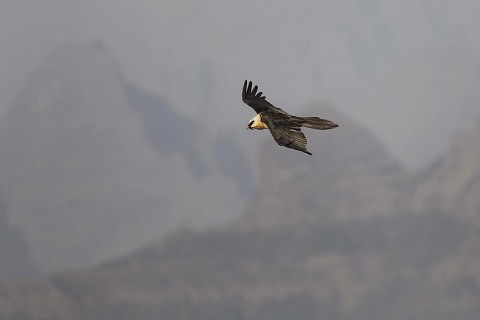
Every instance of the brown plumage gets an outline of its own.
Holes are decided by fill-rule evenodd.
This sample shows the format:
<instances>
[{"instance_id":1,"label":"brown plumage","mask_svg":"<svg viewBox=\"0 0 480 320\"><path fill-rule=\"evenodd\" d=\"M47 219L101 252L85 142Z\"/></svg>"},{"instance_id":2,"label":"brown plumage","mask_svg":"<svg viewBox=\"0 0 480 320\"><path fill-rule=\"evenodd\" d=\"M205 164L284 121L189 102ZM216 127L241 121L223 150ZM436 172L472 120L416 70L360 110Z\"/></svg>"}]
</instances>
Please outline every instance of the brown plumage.
<instances>
[{"instance_id":1,"label":"brown plumage","mask_svg":"<svg viewBox=\"0 0 480 320\"><path fill-rule=\"evenodd\" d=\"M255 110L257 114L250 122L247 126L248 129L255 129L260 130L265 129L269 129L275 141L282 146L300 151L312 155L306 148L307 141L305 135L301 131L301 127L303 127L320 130L328 130L339 126L328 120L315 117L299 117L291 115L279 108L274 106L266 100L265 96L262 96L262 92L257 93L258 87L256 86L252 88L252 83L250 80L247 87L247 80L245 80L242 92L242 101Z\"/></svg>"}]
</instances>

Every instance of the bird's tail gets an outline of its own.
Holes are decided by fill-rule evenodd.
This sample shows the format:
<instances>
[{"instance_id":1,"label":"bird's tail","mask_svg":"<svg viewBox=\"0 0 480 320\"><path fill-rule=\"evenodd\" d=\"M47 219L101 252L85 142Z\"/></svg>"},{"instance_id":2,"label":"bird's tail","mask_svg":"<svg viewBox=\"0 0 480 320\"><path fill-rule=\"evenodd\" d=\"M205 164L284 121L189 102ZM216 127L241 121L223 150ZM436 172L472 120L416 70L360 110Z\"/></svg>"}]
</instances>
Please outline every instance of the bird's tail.
<instances>
[{"instance_id":1,"label":"bird's tail","mask_svg":"<svg viewBox=\"0 0 480 320\"><path fill-rule=\"evenodd\" d=\"M325 130L334 128L339 126L337 124L331 121L324 119L323 119L316 117L302 117L302 126L305 127L320 130Z\"/></svg>"}]
</instances>

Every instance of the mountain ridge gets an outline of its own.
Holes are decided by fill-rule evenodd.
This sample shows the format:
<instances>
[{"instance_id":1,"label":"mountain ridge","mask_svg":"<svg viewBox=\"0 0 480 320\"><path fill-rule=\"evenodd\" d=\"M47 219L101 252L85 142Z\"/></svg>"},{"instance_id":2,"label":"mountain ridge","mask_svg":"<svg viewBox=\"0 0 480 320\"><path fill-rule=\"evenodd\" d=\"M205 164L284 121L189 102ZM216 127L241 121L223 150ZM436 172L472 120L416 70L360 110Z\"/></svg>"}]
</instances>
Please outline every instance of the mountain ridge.
<instances>
[{"instance_id":1,"label":"mountain ridge","mask_svg":"<svg viewBox=\"0 0 480 320\"><path fill-rule=\"evenodd\" d=\"M213 139L204 139L202 129L196 122L181 115L171 106L128 83L115 59L103 44L89 43L67 43L54 50L32 75L10 110L0 121L0 183L8 218L26 237L35 263L42 273L67 268L80 268L99 263L142 246L163 236L180 225L200 227L229 219L236 211L224 215L224 211L215 208L239 207L242 197L234 180L212 170L215 160ZM184 201L184 196L196 201L196 206ZM233 149L238 148L235 141L230 139Z\"/></svg>"},{"instance_id":2,"label":"mountain ridge","mask_svg":"<svg viewBox=\"0 0 480 320\"><path fill-rule=\"evenodd\" d=\"M298 162L297 153L289 153L284 163L275 164L280 172L293 165L293 173L272 192L260 193L252 202L246 213L227 225L197 231L185 229L130 255L81 272L60 273L21 284L13 283L0 287L0 314L7 319L36 319L44 313L51 319L147 319L158 317L165 319L312 319L327 317L331 319L375 319L396 318L437 319L476 319L479 314L480 275L477 267L480 262L479 219L467 213L468 220L462 217L463 212L451 212L452 207L411 206L409 202L418 201L409 191L411 184L391 185L402 199L390 202L391 210L387 212L371 203L360 208L354 201L347 208L358 211L359 215L328 216L328 210L341 212L342 208L321 209L314 202L311 209L297 205L302 202L299 197L289 198L281 189L295 182L299 191L317 190L317 197L324 197L323 191L308 183L309 176L294 168L305 165ZM332 160L339 156L337 177L342 180L342 173L364 172L366 176L379 175L372 186L377 186L376 192L366 193L366 200L388 193L384 178L411 176L390 164L386 173L378 163L396 163L384 153L367 152L368 157L354 157L355 149L346 148L332 155ZM336 146L351 138L351 134L331 134L331 142L325 134L318 137L325 145ZM320 156L307 165L322 176L322 160ZM349 185L344 182L334 187L345 192L345 197L355 197L355 188L347 192ZM280 153L285 150L269 144L265 155ZM444 154L444 158L465 159L464 155L453 152ZM468 139L456 139L449 150L455 150ZM347 169L349 160L340 159L349 155L354 158L354 168ZM476 137L480 129L474 126L466 135ZM339 115L331 114L325 109L323 113L338 120ZM269 217L264 221L258 220L257 214ZM359 133L355 125L351 125L352 134ZM338 130L349 123L342 119ZM324 182L314 178L317 187ZM431 179L433 173L420 176ZM470 198L460 197L462 203ZM478 161L470 163L478 168Z\"/></svg>"}]
</instances>

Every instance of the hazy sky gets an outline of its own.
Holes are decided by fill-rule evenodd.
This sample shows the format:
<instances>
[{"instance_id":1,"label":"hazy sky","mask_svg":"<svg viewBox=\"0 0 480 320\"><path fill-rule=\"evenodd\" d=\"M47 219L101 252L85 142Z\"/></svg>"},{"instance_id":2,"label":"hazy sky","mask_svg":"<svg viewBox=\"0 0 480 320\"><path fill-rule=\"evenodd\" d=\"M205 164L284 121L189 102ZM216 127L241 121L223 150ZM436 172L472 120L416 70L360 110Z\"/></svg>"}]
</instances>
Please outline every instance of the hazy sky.
<instances>
[{"instance_id":1,"label":"hazy sky","mask_svg":"<svg viewBox=\"0 0 480 320\"><path fill-rule=\"evenodd\" d=\"M463 96L472 95L465 104L470 104L478 98L471 92L478 82L476 58L480 49L478 34L480 2L473 0L406 0L377 1L373 0L321 1L231 1L85 0L79 1L69 0L3 0L0 4L0 73L1 115L11 102L28 76L54 48L68 41L102 41L121 64L127 79L163 97L183 113L207 122L213 110L228 120L226 126L239 122L241 127L252 117L251 111L242 107L239 99L242 82L246 78L258 82L271 101L295 113L312 101L321 100L341 109L344 113L373 128L402 160L413 166L422 165L438 152L434 150L424 157L413 155L415 150L421 150L430 143L416 139L422 127L432 126L427 117L435 113L445 114L445 100L452 95L451 104L459 104ZM435 81L444 74L448 79L450 71L457 82L444 83ZM472 112L460 111L458 124ZM451 133L439 130L441 140ZM448 110L462 110L462 106L455 105ZM392 93L397 103L388 103ZM447 88L436 88L440 84Z\"/></svg>"}]
</instances>

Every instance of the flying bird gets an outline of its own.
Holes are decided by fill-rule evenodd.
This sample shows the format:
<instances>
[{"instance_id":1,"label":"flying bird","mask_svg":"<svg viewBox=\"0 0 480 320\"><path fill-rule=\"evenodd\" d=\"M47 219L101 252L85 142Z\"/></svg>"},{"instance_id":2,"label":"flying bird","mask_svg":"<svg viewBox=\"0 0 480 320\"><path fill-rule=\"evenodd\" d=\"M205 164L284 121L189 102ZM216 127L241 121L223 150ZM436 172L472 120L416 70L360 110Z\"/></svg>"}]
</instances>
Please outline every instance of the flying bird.
<instances>
[{"instance_id":1,"label":"flying bird","mask_svg":"<svg viewBox=\"0 0 480 320\"><path fill-rule=\"evenodd\" d=\"M249 123L246 128L260 130L269 129L275 141L281 146L301 151L307 154L312 155L306 148L307 142L306 138L300 127L322 130L332 129L339 126L328 120L315 117L299 117L291 115L279 108L274 106L266 100L265 96L262 96L262 92L257 92L259 86L252 87L252 81L248 82L248 86L246 79L243 86L242 97L243 102L255 110L257 114Z\"/></svg>"}]
</instances>

